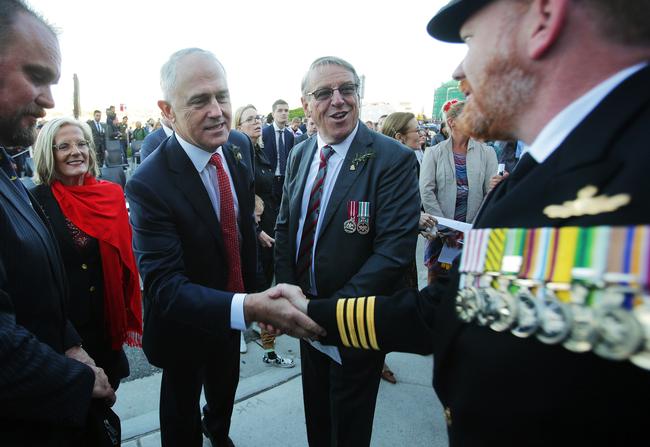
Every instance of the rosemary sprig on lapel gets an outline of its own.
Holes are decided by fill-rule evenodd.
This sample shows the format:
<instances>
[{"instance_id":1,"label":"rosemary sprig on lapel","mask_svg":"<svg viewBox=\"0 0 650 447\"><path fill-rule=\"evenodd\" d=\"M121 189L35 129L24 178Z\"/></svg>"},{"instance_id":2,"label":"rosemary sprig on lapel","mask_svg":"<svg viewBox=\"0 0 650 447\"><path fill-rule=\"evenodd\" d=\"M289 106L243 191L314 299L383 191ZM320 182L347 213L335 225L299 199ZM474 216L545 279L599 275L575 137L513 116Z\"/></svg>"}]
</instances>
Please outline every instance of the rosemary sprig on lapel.
<instances>
[{"instance_id":1,"label":"rosemary sprig on lapel","mask_svg":"<svg viewBox=\"0 0 650 447\"><path fill-rule=\"evenodd\" d=\"M357 154L353 160L352 161L349 170L353 171L356 170L358 165L361 164L365 163L370 159L375 157L375 152L371 151L361 154Z\"/></svg>"},{"instance_id":2,"label":"rosemary sprig on lapel","mask_svg":"<svg viewBox=\"0 0 650 447\"><path fill-rule=\"evenodd\" d=\"M233 155L237 162L238 163L240 163L242 159L242 156L241 151L239 147L235 145L232 145L230 149Z\"/></svg>"}]
</instances>

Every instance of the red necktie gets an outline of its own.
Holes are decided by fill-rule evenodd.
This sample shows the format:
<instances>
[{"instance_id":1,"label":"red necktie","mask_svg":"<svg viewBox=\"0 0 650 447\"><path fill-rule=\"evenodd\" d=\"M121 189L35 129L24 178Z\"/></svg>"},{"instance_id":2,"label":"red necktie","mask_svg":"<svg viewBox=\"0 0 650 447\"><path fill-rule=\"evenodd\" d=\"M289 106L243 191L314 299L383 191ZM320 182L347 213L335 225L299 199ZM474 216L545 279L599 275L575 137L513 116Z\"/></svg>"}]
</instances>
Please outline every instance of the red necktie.
<instances>
[{"instance_id":1,"label":"red necktie","mask_svg":"<svg viewBox=\"0 0 650 447\"><path fill-rule=\"evenodd\" d=\"M313 183L308 204L306 217L303 226L300 244L297 257L296 266L297 283L304 291L311 290L311 276L312 252L315 239L316 228L320 211L320 206L323 186L327 171L327 162L334 152L332 146L326 145L320 150L320 161L318 171Z\"/></svg>"},{"instance_id":2,"label":"red necktie","mask_svg":"<svg viewBox=\"0 0 650 447\"><path fill-rule=\"evenodd\" d=\"M220 214L219 218L221 226L226 252L228 263L228 276L226 290L240 293L245 291L242 276L239 242L233 196L230 186L230 182L227 174L224 169L220 155L215 152L211 157L209 163L216 167L217 177L217 184L220 200Z\"/></svg>"}]
</instances>

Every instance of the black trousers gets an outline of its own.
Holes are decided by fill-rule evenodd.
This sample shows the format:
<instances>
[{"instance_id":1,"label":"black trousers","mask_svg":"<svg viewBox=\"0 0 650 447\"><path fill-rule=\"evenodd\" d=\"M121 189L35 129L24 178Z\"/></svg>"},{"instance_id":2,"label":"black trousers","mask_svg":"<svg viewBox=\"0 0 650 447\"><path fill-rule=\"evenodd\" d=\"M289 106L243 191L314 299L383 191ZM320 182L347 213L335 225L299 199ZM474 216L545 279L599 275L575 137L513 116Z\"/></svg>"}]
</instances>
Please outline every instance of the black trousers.
<instances>
[{"instance_id":1,"label":"black trousers","mask_svg":"<svg viewBox=\"0 0 650 447\"><path fill-rule=\"evenodd\" d=\"M211 353L201 367L190 367L180 364L172 368L164 368L162 376L160 406L161 443L162 447L199 447L203 445L201 422L201 412L199 407L201 390L203 386L207 404L203 408L205 425L217 444L226 446L228 437L236 389L239 377L239 331L231 331L228 341L221 354Z\"/></svg>"},{"instance_id":2,"label":"black trousers","mask_svg":"<svg viewBox=\"0 0 650 447\"><path fill-rule=\"evenodd\" d=\"M343 364L339 365L327 356L301 340L300 344L301 352L302 382L308 442L310 447L362 447L370 445L376 400L385 355L382 353L352 350L344 348L339 349Z\"/></svg>"}]
</instances>

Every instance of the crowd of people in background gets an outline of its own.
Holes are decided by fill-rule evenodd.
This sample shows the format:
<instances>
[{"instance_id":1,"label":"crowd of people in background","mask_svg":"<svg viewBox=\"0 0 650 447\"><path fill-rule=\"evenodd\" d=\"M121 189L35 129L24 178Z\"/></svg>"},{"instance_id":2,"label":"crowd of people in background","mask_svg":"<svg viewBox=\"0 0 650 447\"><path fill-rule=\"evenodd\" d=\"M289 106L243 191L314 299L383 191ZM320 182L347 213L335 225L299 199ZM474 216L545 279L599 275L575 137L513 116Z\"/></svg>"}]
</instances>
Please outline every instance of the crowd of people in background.
<instances>
[{"instance_id":1,"label":"crowd of people in background","mask_svg":"<svg viewBox=\"0 0 650 447\"><path fill-rule=\"evenodd\" d=\"M291 369L297 363L275 347L280 332L300 339L301 376L307 438L310 446L370 446L380 380L398 381L384 360L388 351L435 354L434 384L443 405L451 445L632 445L646 438L644 406L650 396L650 280L647 276L648 253L647 144L650 37L647 0L634 2L640 13L604 0L571 1L453 0L431 19L427 31L438 40L468 44L470 52L453 74L468 99L445 102L442 123L419 121L410 112L396 112L361 122L360 76L349 62L334 56L319 57L308 67L300 86L303 117L291 117L287 99L275 100L266 118L250 103L233 111L225 68L212 52L192 47L173 52L160 70L161 119L131 122L111 106L85 122L70 118L49 119L35 132L36 119L55 106L50 87L60 77L61 57L55 29L19 0L0 0L0 105L0 221L3 231L0 249L0 444L14 445L100 445L104 437L120 438L111 421L116 388L130 372L123 345L141 347L150 363L162 369L159 417L163 446L201 446L205 435L213 445L235 446L229 435L245 329L259 323L266 366ZM106 181L110 169L129 172L129 183ZM418 291L417 266L428 268L427 286ZM425 243L424 259L415 259L417 242ZM471 232L458 231L457 223L475 225ZM339 347L328 352L313 340Z\"/></svg>"}]
</instances>

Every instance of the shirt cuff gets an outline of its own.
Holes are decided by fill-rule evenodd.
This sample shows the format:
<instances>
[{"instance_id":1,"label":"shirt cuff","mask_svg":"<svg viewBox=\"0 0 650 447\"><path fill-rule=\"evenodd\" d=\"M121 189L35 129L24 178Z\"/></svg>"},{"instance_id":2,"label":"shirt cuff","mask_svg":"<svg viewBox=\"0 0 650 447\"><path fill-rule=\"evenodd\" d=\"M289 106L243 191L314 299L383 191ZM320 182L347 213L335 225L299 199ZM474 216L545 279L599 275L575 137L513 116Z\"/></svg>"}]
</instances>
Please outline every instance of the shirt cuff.
<instances>
[{"instance_id":1,"label":"shirt cuff","mask_svg":"<svg viewBox=\"0 0 650 447\"><path fill-rule=\"evenodd\" d=\"M235 293L231 301L231 328L235 330L245 331L247 327L244 316L244 300L247 294L239 293Z\"/></svg>"}]
</instances>

